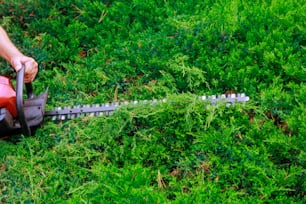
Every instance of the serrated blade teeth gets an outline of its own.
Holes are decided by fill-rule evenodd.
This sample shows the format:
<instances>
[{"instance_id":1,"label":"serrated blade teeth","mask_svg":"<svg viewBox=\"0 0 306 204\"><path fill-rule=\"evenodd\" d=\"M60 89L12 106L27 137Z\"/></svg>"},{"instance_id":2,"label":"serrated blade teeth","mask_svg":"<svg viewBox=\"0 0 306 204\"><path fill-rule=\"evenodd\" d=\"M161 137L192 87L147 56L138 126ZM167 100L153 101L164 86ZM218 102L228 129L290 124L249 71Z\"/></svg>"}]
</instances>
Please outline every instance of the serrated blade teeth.
<instances>
[{"instance_id":1,"label":"serrated blade teeth","mask_svg":"<svg viewBox=\"0 0 306 204\"><path fill-rule=\"evenodd\" d=\"M199 98L204 101L208 98L204 95Z\"/></svg>"},{"instance_id":2,"label":"serrated blade teeth","mask_svg":"<svg viewBox=\"0 0 306 204\"><path fill-rule=\"evenodd\" d=\"M63 108L59 107L55 108L55 109L50 111L46 111L45 116L52 116L52 120L60 120L60 121L68 119L73 119L77 117L84 116L111 116L114 110L122 105L126 105L149 104L153 105L157 103L165 103L169 101L165 98L159 100L155 99L151 100L147 100L137 101L137 100L129 102L128 101L120 102L107 103L103 104L83 105L68 106ZM219 102L225 102L227 107L237 102L243 102L249 101L249 97L244 93L239 94L233 94L225 95L227 94L217 95L205 96L205 95L197 97L201 100L206 101L211 104L214 105Z\"/></svg>"},{"instance_id":3,"label":"serrated blade teeth","mask_svg":"<svg viewBox=\"0 0 306 204\"><path fill-rule=\"evenodd\" d=\"M61 120L61 115L58 115L57 120ZM60 111L63 109L60 107L58 107L57 110Z\"/></svg>"}]
</instances>

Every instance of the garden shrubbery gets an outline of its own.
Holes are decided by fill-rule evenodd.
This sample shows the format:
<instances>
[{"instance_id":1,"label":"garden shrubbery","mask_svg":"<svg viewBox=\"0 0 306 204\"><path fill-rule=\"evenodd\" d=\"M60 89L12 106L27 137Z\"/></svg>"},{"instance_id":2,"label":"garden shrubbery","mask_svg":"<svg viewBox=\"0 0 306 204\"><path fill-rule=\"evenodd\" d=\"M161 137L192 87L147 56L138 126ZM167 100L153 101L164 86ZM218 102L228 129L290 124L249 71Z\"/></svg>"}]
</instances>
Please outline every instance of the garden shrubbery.
<instances>
[{"instance_id":1,"label":"garden shrubbery","mask_svg":"<svg viewBox=\"0 0 306 204\"><path fill-rule=\"evenodd\" d=\"M146 104L122 107L110 117L84 118L56 123L46 119L34 137L12 136L9 140L0 140L0 201L4 203L98 203L102 202L125 203L303 203L305 195L305 167L306 103L305 42L305 1L285 0L238 1L234 0L216 1L130 1L83 1L73 0L49 2L38 0L0 1L0 24L5 27L12 39L23 52L37 59L40 71L33 85L37 93L49 87L48 109L58 106L89 103L101 103L117 101L167 98L168 103ZM249 102L228 107L223 104L212 106L198 100L198 95L225 94L243 92L250 96ZM6 62L0 60L1 74L14 75Z\"/></svg>"}]
</instances>

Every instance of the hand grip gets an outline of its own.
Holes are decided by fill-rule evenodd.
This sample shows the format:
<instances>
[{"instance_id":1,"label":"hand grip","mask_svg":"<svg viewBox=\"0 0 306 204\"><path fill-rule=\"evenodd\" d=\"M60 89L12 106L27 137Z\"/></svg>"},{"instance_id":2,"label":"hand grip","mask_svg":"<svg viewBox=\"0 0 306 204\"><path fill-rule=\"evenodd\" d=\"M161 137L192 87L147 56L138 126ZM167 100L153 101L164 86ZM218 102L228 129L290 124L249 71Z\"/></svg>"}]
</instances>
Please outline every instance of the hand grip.
<instances>
[{"instance_id":1,"label":"hand grip","mask_svg":"<svg viewBox=\"0 0 306 204\"><path fill-rule=\"evenodd\" d=\"M16 86L16 102L18 119L20 123L22 131L22 133L26 136L30 136L31 134L31 130L27 123L24 111L23 91L24 78L25 68L23 64L22 67L17 73ZM30 82L27 86L27 83L26 86L28 97L33 97L33 90L32 85Z\"/></svg>"},{"instance_id":2,"label":"hand grip","mask_svg":"<svg viewBox=\"0 0 306 204\"><path fill-rule=\"evenodd\" d=\"M34 93L31 81L30 83L25 83L27 94L28 99L30 99L34 97Z\"/></svg>"}]
</instances>

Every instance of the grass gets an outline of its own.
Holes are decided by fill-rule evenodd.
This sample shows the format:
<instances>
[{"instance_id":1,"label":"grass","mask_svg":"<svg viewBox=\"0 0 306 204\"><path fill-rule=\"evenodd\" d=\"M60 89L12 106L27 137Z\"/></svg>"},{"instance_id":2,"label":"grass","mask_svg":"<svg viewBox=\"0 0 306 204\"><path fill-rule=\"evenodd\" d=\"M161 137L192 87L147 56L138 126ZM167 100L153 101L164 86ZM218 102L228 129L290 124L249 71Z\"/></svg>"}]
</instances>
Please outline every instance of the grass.
<instances>
[{"instance_id":1,"label":"grass","mask_svg":"<svg viewBox=\"0 0 306 204\"><path fill-rule=\"evenodd\" d=\"M305 1L289 0L263 1L183 1L82 1L74 0L51 2L29 0L25 1L10 1L0 1L0 22L6 29L14 42L26 53L38 59L40 71L34 83L34 90L38 93L49 87L48 108L78 104L165 98L172 103L123 107L109 117L81 118L63 122L54 122L47 118L32 138L19 135L0 140L0 202L5 203L305 203L305 137L306 133L305 38ZM198 95L222 94L232 92L245 92L251 99L248 103L227 107L223 104L208 107L196 99ZM14 76L6 62L1 61L1 74Z\"/></svg>"}]
</instances>

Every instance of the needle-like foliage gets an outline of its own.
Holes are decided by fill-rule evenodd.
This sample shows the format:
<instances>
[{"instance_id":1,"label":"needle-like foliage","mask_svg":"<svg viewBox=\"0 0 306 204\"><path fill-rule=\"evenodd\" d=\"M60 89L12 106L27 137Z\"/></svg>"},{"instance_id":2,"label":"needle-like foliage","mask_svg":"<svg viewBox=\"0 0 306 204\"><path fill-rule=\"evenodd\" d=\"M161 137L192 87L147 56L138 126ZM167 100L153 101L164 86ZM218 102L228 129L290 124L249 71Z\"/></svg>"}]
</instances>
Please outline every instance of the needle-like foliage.
<instances>
[{"instance_id":1,"label":"needle-like foliage","mask_svg":"<svg viewBox=\"0 0 306 204\"><path fill-rule=\"evenodd\" d=\"M49 86L48 110L54 107L89 103L93 104L117 101L149 100L167 98L167 103L128 105L121 108L108 117L86 117L63 122L53 122L46 118L42 125L31 138L18 135L0 139L0 203L305 203L305 141L306 129L305 10L306 0L233 0L175 1L105 0L101 1L77 0L55 1L31 0L0 0L0 24L5 28L16 45L25 53L35 58L39 63L39 73L33 84L36 93L42 92ZM245 92L250 98L249 102L228 107L222 103L212 106L198 99L198 95L225 94ZM8 64L1 60L0 74L15 76Z\"/></svg>"}]
</instances>

